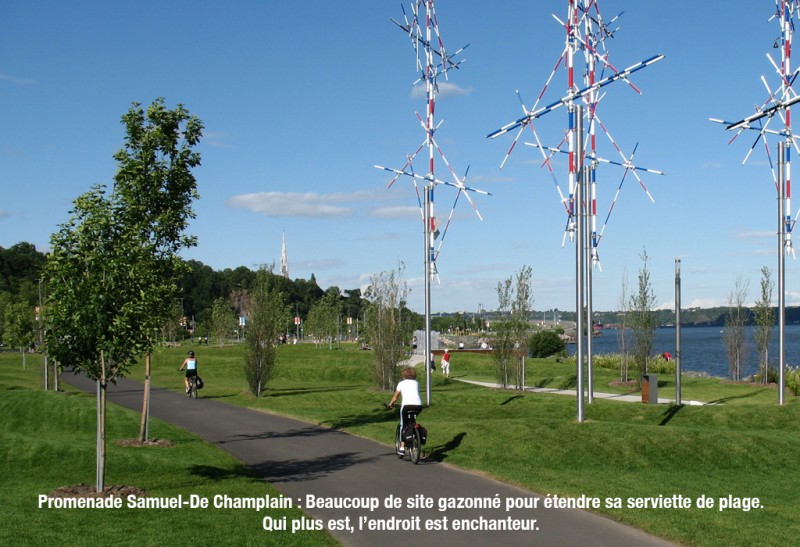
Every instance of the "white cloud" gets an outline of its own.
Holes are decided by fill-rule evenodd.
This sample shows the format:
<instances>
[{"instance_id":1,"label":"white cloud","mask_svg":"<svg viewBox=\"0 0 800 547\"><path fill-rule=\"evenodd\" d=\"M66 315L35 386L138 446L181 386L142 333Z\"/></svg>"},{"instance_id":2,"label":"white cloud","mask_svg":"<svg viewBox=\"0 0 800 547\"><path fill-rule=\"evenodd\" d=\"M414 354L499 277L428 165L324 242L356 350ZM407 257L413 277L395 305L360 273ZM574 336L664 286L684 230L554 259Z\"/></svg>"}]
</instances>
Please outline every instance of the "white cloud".
<instances>
[{"instance_id":1,"label":"white cloud","mask_svg":"<svg viewBox=\"0 0 800 547\"><path fill-rule=\"evenodd\" d=\"M336 219L352 217L369 217L386 219L417 220L422 217L418 206L393 206L375 207L376 203L399 200L397 196L382 190L371 189L349 192L338 192L323 194L312 192L301 193L297 192L262 192L236 195L227 199L225 205L231 208L244 209L271 217L330 218Z\"/></svg>"},{"instance_id":2,"label":"white cloud","mask_svg":"<svg viewBox=\"0 0 800 547\"><path fill-rule=\"evenodd\" d=\"M438 82L438 87L437 98L442 98L458 96L466 96L472 93L472 88L464 88L449 82ZM414 99L427 98L427 93L426 86L423 84L418 84L412 88L410 96Z\"/></svg>"},{"instance_id":3,"label":"white cloud","mask_svg":"<svg viewBox=\"0 0 800 547\"><path fill-rule=\"evenodd\" d=\"M312 192L302 193L280 192L258 192L260 193L243 194L231 197L226 202L227 207L245 209L272 217L341 218L352 216L354 211L353 207L341 206L335 204L344 201L341 194L320 194Z\"/></svg>"},{"instance_id":4,"label":"white cloud","mask_svg":"<svg viewBox=\"0 0 800 547\"><path fill-rule=\"evenodd\" d=\"M232 148L234 147L226 142L228 136L225 133L221 132L205 131L203 134L203 142L207 145L217 148Z\"/></svg>"},{"instance_id":5,"label":"white cloud","mask_svg":"<svg viewBox=\"0 0 800 547\"><path fill-rule=\"evenodd\" d=\"M753 239L772 238L776 237L775 231L761 230L763 231L739 231L735 234L737 239Z\"/></svg>"},{"instance_id":6,"label":"white cloud","mask_svg":"<svg viewBox=\"0 0 800 547\"><path fill-rule=\"evenodd\" d=\"M0 74L0 80L9 82L14 84L21 85L30 85L36 83L33 79L17 77L1 73Z\"/></svg>"},{"instance_id":7,"label":"white cloud","mask_svg":"<svg viewBox=\"0 0 800 547\"><path fill-rule=\"evenodd\" d=\"M370 211L370 216L384 219L421 220L422 218L419 206L391 206L389 207L382 207L376 208Z\"/></svg>"}]
</instances>

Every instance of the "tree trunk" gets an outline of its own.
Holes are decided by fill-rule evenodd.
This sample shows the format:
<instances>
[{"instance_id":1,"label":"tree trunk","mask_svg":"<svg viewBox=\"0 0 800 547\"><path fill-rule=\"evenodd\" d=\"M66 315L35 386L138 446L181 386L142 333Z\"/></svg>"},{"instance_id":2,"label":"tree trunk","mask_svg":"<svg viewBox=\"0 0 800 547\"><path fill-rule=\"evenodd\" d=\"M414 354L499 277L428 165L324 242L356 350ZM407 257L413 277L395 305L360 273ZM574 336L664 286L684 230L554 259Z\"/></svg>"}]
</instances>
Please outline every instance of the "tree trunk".
<instances>
[{"instance_id":1,"label":"tree trunk","mask_svg":"<svg viewBox=\"0 0 800 547\"><path fill-rule=\"evenodd\" d=\"M140 425L139 442L145 442L148 440L149 432L149 407L151 367L151 353L147 352L145 359L145 374L144 391L142 412Z\"/></svg>"},{"instance_id":2,"label":"tree trunk","mask_svg":"<svg viewBox=\"0 0 800 547\"><path fill-rule=\"evenodd\" d=\"M104 356L102 350L100 355L101 365L101 376L97 383L97 438L96 477L96 488L97 492L102 492L104 488L105 456L105 431L106 375L106 370Z\"/></svg>"}]
</instances>

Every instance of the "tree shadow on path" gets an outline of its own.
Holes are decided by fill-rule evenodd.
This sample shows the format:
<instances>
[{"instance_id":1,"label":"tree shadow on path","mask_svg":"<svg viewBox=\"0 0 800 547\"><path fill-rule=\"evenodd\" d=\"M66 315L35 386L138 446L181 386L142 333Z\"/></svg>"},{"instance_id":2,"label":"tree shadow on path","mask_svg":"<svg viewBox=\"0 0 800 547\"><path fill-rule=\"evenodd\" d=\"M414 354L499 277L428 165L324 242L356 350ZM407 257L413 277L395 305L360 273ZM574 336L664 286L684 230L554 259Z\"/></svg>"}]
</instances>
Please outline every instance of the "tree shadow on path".
<instances>
[{"instance_id":1,"label":"tree shadow on path","mask_svg":"<svg viewBox=\"0 0 800 547\"><path fill-rule=\"evenodd\" d=\"M280 461L266 461L250 466L260 477L270 483L301 482L315 480L332 473L348 468L352 466L375 461L377 457L365 457L354 451L323 456L307 460L295 459Z\"/></svg>"}]
</instances>

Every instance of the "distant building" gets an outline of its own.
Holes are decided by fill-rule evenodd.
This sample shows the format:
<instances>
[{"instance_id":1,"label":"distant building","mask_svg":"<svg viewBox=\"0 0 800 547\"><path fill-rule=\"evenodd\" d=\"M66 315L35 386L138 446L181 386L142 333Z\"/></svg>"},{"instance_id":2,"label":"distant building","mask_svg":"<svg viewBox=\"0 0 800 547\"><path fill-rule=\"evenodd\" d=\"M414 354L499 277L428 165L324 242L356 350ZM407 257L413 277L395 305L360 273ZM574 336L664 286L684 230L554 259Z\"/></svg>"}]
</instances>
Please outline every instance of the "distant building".
<instances>
[{"instance_id":1,"label":"distant building","mask_svg":"<svg viewBox=\"0 0 800 547\"><path fill-rule=\"evenodd\" d=\"M289 279L288 258L286 249L285 236L285 232L284 230L282 241L282 249L280 261L280 269L281 275L285 278Z\"/></svg>"}]
</instances>

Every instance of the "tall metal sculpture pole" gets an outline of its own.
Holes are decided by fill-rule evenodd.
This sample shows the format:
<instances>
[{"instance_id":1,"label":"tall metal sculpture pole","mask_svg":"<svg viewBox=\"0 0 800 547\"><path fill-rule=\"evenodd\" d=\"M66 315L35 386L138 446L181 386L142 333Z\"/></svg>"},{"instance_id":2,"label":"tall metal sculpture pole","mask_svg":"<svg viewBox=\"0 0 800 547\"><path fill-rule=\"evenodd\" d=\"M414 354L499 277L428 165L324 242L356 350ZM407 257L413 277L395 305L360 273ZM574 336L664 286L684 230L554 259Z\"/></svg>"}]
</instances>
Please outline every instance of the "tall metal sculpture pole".
<instances>
[{"instance_id":1,"label":"tall metal sculpture pole","mask_svg":"<svg viewBox=\"0 0 800 547\"><path fill-rule=\"evenodd\" d=\"M413 179L423 223L424 248L425 324L424 356L427 385L426 392L427 404L431 405L431 371L430 362L432 351L431 328L431 279L438 274L436 263L459 198L463 194L482 221L480 214L469 196L469 192L491 195L487 192L466 186L466 176L459 178L447 160L436 141L435 134L443 122L435 123L435 105L438 88L437 79L440 74L447 76L449 70L459 68L461 62L454 59L467 45L450 55L446 52L439 32L434 0L425 0L424 33L420 19L423 0L412 0L411 5L412 16L410 21L404 11L405 23L391 20L409 36L417 58L418 81L424 81L426 90L426 109L424 118L416 114L421 126L425 132L425 139L413 154L409 155L405 164L400 170L376 165L378 169L394 172L395 176L389 183L390 188L401 175ZM435 215L434 202L434 190L439 184L457 188L456 197L444 228L440 234ZM423 149L427 149L427 174L419 175L412 167L416 157ZM435 156L438 154L448 169L453 181L437 179L435 171ZM422 198L418 184L422 184ZM432 42L435 34L436 45ZM434 245L438 238L439 246Z\"/></svg>"},{"instance_id":2,"label":"tall metal sculpture pole","mask_svg":"<svg viewBox=\"0 0 800 547\"><path fill-rule=\"evenodd\" d=\"M776 0L776 10L773 18L778 18L781 29L781 64L776 63L768 53L767 57L780 79L780 85L773 91L762 76L762 81L766 87L769 97L763 105L757 108L755 113L737 122L728 122L720 119L710 118L713 122L725 124L727 130L737 131L729 143L734 141L744 130L755 130L757 135L742 163L746 163L755 146L762 140L771 166L777 192L779 216L778 239L778 302L779 352L779 404L784 405L785 371L785 351L784 344L785 322L785 255L794 254L792 239L792 230L797 218L791 217L791 160L790 151L793 146L797 149L796 137L793 133L791 122L791 106L800 101L800 99L791 86L799 72L791 70L791 54L793 30L797 13L800 8L800 0ZM778 140L777 176L772 162L767 138L774 135ZM782 125L776 129L770 128L770 123L776 116Z\"/></svg>"},{"instance_id":3,"label":"tall metal sculpture pole","mask_svg":"<svg viewBox=\"0 0 800 547\"><path fill-rule=\"evenodd\" d=\"M593 324L592 320L593 310L593 249L591 236L594 218L591 210L592 200L592 186L591 179L595 170L590 166L585 166L584 171L584 202L586 220L584 230L584 260L586 295L585 310L586 320L586 358L587 386L586 395L588 404L593 404Z\"/></svg>"},{"instance_id":4,"label":"tall metal sculpture pole","mask_svg":"<svg viewBox=\"0 0 800 547\"><path fill-rule=\"evenodd\" d=\"M575 114L576 122L573 137L575 141L575 169L579 174L575 191L577 206L575 211L577 236L575 243L576 262L576 370L577 384L576 388L577 410L577 421L582 423L585 419L584 394L584 378L583 374L585 353L584 334L585 277L586 271L586 216L583 204L585 200L586 180L583 165L583 107L579 105L574 107L571 115Z\"/></svg>"},{"instance_id":5,"label":"tall metal sculpture pole","mask_svg":"<svg viewBox=\"0 0 800 547\"><path fill-rule=\"evenodd\" d=\"M431 224L433 220L433 186L429 185L424 188L424 208L425 212L424 225L425 250L424 265L425 278L424 285L424 324L425 328L424 355L424 363L426 374L426 400L428 407L432 402L431 371L432 347L431 324L431 278L433 274L433 252Z\"/></svg>"},{"instance_id":6,"label":"tall metal sculpture pole","mask_svg":"<svg viewBox=\"0 0 800 547\"><path fill-rule=\"evenodd\" d=\"M784 393L785 379L784 375L785 367L785 282L786 226L785 218L786 210L786 164L787 147L785 142L778 142L778 171L779 185L778 210L778 301L779 343L779 405L784 405Z\"/></svg>"},{"instance_id":7,"label":"tall metal sculpture pole","mask_svg":"<svg viewBox=\"0 0 800 547\"><path fill-rule=\"evenodd\" d=\"M681 382L681 290L681 260L676 258L675 263L675 322L676 336L675 345L676 349L674 358L675 362L676 388L676 405L682 405Z\"/></svg>"},{"instance_id":8,"label":"tall metal sculpture pole","mask_svg":"<svg viewBox=\"0 0 800 547\"><path fill-rule=\"evenodd\" d=\"M435 169L433 132L435 127L434 122L434 115L436 95L433 56L431 47L432 15L435 21L435 12L433 12L433 0L428 0L426 4L426 35L425 42L429 46L424 48L426 61L424 79L426 87L427 106L426 111L426 146L428 150L429 167L428 172L428 182L424 188L426 217L424 231L426 242L425 267L425 344L426 400L428 407L432 402L431 371L430 361L432 350L431 327L431 277L433 273L433 245L431 224L434 220L434 191Z\"/></svg>"},{"instance_id":9,"label":"tall metal sculpture pole","mask_svg":"<svg viewBox=\"0 0 800 547\"><path fill-rule=\"evenodd\" d=\"M501 170L526 126L531 128L537 142L524 144L540 149L546 167L554 180L562 203L567 213L565 236L576 240L576 354L579 379L578 394L578 421L584 420L583 398L584 394L583 375L584 359L586 355L590 384L588 393L590 403L593 395L591 353L592 276L591 267L599 265L596 248L604 230L596 231L596 189L595 168L598 161L623 166L625 171L606 218L607 223L626 176L630 171L653 200L636 171L641 170L662 175L665 173L633 165L633 155L629 158L623 154L597 116L596 108L599 101L599 91L605 86L622 79L638 92L628 79L630 75L664 58L659 54L620 71L609 63L607 55L598 53L597 45L611 34L599 13L596 0L567 0L568 10L566 21L555 18L567 31L566 46L533 107L529 109L522 104L524 116L487 135L488 138L495 138L515 130L519 130L501 165ZM568 110L569 125L564 138L556 148L543 146L533 124L540 117L563 106ZM567 92L564 97L543 107L538 106L556 71L562 63L567 72ZM567 198L562 191L549 161L554 153L566 153L569 157L568 189ZM595 124L599 124L621 158L621 163L596 156ZM585 52L584 86L579 89L574 76L576 55L581 49ZM595 62L612 72L611 76L595 80ZM588 151L584 143L586 129L589 136ZM585 32L581 38L581 22ZM567 151L560 148L565 142ZM596 15L589 14L592 10L597 11ZM582 113L576 114L579 105Z\"/></svg>"}]
</instances>

